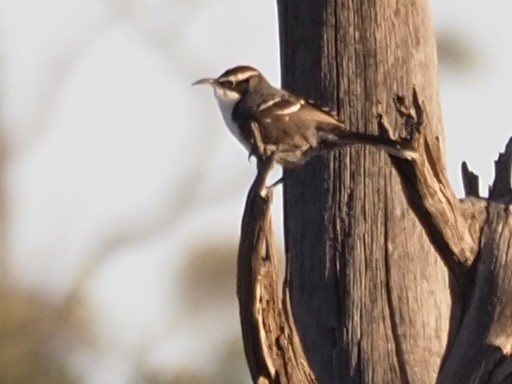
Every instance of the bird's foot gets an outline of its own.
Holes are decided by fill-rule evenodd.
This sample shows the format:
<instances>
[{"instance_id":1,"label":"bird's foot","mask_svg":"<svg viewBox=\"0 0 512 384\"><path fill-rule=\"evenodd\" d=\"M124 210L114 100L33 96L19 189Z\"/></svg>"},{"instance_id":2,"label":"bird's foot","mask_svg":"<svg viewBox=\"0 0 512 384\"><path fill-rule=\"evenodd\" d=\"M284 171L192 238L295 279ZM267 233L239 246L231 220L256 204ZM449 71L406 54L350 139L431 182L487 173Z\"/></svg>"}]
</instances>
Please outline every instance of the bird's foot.
<instances>
[{"instance_id":1,"label":"bird's foot","mask_svg":"<svg viewBox=\"0 0 512 384\"><path fill-rule=\"evenodd\" d=\"M267 187L271 189L272 189L282 184L285 180L285 176L284 175L282 176L274 182Z\"/></svg>"}]
</instances>

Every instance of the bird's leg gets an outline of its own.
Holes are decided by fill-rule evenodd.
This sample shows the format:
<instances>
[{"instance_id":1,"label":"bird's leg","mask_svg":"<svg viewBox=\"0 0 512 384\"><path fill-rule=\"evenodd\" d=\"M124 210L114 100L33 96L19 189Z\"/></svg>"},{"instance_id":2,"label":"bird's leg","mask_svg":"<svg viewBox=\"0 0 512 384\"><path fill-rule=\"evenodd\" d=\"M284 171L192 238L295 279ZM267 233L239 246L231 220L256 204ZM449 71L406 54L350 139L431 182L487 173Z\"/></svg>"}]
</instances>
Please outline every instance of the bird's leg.
<instances>
[{"instance_id":1,"label":"bird's leg","mask_svg":"<svg viewBox=\"0 0 512 384\"><path fill-rule=\"evenodd\" d=\"M258 174L264 174L266 179L271 171L276 161L277 156L279 151L274 151L268 156L263 157L259 157L257 163ZM272 183L265 188L272 189L282 184L285 180L285 176L284 174Z\"/></svg>"},{"instance_id":2,"label":"bird's leg","mask_svg":"<svg viewBox=\"0 0 512 384\"><path fill-rule=\"evenodd\" d=\"M285 175L283 174L280 178L271 184L268 188L273 189L273 188L278 186L284 183L285 179Z\"/></svg>"},{"instance_id":3,"label":"bird's leg","mask_svg":"<svg viewBox=\"0 0 512 384\"><path fill-rule=\"evenodd\" d=\"M252 133L252 138L251 142L252 144L252 148L250 152L249 157L254 156L258 158L260 157L264 157L266 156L265 151L265 146L263 142L259 128L257 124L253 122L253 123L250 124Z\"/></svg>"},{"instance_id":4,"label":"bird's leg","mask_svg":"<svg viewBox=\"0 0 512 384\"><path fill-rule=\"evenodd\" d=\"M259 189L262 196L266 196L267 192L273 189L274 183L270 186L266 186L266 180L273 167L275 163L275 158L276 154L274 153L270 156L265 158L261 157L257 157L257 167L258 171L257 176L258 182L260 185Z\"/></svg>"}]
</instances>

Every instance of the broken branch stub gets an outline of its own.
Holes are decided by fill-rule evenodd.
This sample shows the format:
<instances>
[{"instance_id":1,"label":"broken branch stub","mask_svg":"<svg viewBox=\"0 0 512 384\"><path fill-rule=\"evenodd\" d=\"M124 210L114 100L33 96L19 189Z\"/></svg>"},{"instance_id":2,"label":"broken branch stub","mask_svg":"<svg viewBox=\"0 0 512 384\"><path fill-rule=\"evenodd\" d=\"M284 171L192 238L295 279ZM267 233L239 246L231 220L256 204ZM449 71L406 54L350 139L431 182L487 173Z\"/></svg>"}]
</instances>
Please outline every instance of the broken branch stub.
<instances>
[{"instance_id":1,"label":"broken branch stub","mask_svg":"<svg viewBox=\"0 0 512 384\"><path fill-rule=\"evenodd\" d=\"M392 162L399 175L410 206L414 211L458 282L458 287L454 289L454 304L462 305L460 321L451 323L453 340L448 347L437 380L437 384L496 383L512 383L512 377L512 249L512 189L510 183L510 175L512 167L512 139L495 163L496 176L487 200L479 198L478 176L470 171L466 163L462 165L463 182L467 198L458 200L449 186L439 141L428 128L428 118L414 89L412 109L406 105L404 97L395 97L395 107L411 137L403 140L402 146L414 149L418 153L409 161L392 156ZM380 116L379 127L386 135L390 136L390 129Z\"/></svg>"},{"instance_id":2,"label":"broken branch stub","mask_svg":"<svg viewBox=\"0 0 512 384\"><path fill-rule=\"evenodd\" d=\"M417 91L413 88L412 107L408 106L404 96L395 96L394 101L396 109L403 122L405 131L409 133L409 138L401 138L400 145L410 151L415 151L416 155L409 160L392 157L393 164L400 176L404 191L409 203L445 262L456 278L462 274L465 269L471 265L475 258L479 248L479 237L485 215L482 204L480 216L476 218L478 226L471 225L474 221L473 213L467 211L467 203L458 199L455 195L448 180L439 136L433 136L433 130L426 128L430 122L419 98ZM390 136L392 131L390 127L386 124L383 117L379 116L378 124L380 132Z\"/></svg>"},{"instance_id":3,"label":"broken branch stub","mask_svg":"<svg viewBox=\"0 0 512 384\"><path fill-rule=\"evenodd\" d=\"M508 383L512 382L512 328L512 255L512 206L488 201L487 214L480 241L480 249L475 263L474 276L466 292L467 302L453 345L447 353L437 382L441 384L490 383Z\"/></svg>"},{"instance_id":4,"label":"broken branch stub","mask_svg":"<svg viewBox=\"0 0 512 384\"><path fill-rule=\"evenodd\" d=\"M471 196L475 197L480 198L479 187L479 176L470 170L465 160L461 165L461 169L463 185L466 197L470 197Z\"/></svg>"},{"instance_id":5,"label":"broken branch stub","mask_svg":"<svg viewBox=\"0 0 512 384\"><path fill-rule=\"evenodd\" d=\"M292 384L316 384L315 379L306 361L289 306L287 304L288 293L286 284L283 288L284 299L280 296L270 208L272 199L272 191L265 184L267 176L273 164L273 159L259 160L258 173L249 191L243 216L238 256L237 287L244 348L253 383Z\"/></svg>"},{"instance_id":6,"label":"broken branch stub","mask_svg":"<svg viewBox=\"0 0 512 384\"><path fill-rule=\"evenodd\" d=\"M497 160L495 162L495 178L489 193L489 199L494 201L508 203L512 195L511 182L510 184L512 161L512 138L510 138L506 144L504 152L500 153Z\"/></svg>"}]
</instances>

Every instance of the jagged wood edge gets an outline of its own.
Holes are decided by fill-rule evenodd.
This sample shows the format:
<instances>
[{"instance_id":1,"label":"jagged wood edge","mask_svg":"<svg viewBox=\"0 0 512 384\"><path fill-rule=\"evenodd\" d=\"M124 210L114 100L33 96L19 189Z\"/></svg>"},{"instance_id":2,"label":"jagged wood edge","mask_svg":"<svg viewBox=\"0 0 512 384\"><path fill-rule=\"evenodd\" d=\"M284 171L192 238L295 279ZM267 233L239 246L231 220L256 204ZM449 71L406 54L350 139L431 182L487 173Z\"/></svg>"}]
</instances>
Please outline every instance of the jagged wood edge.
<instances>
[{"instance_id":1,"label":"jagged wood edge","mask_svg":"<svg viewBox=\"0 0 512 384\"><path fill-rule=\"evenodd\" d=\"M512 196L511 178L512 162L512 137L510 137L506 143L504 151L499 154L498 159L494 162L495 170L495 177L492 185L489 189L489 200L503 202L502 200L509 200ZM470 170L466 161L464 161L461 166L462 179L466 197L472 196L476 197L480 197L479 190L479 177L477 174Z\"/></svg>"},{"instance_id":2,"label":"jagged wood edge","mask_svg":"<svg viewBox=\"0 0 512 384\"><path fill-rule=\"evenodd\" d=\"M315 384L316 380L307 362L296 330L288 303L287 287L283 286L284 298L280 297L278 285L277 271L271 215L272 190L265 186L266 179L274 160L270 158L265 160L258 159L258 173L248 193L242 221L241 235L238 255L237 286L244 349L253 382L259 384Z\"/></svg>"},{"instance_id":3,"label":"jagged wood edge","mask_svg":"<svg viewBox=\"0 0 512 384\"><path fill-rule=\"evenodd\" d=\"M481 197L479 191L479 176L471 170L470 170L468 165L466 161L463 161L461 165L461 172L464 191L467 198L471 196L479 198Z\"/></svg>"},{"instance_id":4,"label":"jagged wood edge","mask_svg":"<svg viewBox=\"0 0 512 384\"><path fill-rule=\"evenodd\" d=\"M489 197L486 201L486 217L479 243L479 253L473 270L471 284L466 293L470 295L466 301L464 316L456 335L455 341L449 350L441 367L437 380L437 384L464 384L468 383L505 384L512 382L512 300L512 286L510 275L512 268L511 244L512 234L512 217L511 213L512 191L510 183L512 160L512 138L507 142L504 152L500 153L495 163L495 178L489 190ZM477 180L477 176L463 163L463 174Z\"/></svg>"},{"instance_id":5,"label":"jagged wood edge","mask_svg":"<svg viewBox=\"0 0 512 384\"><path fill-rule=\"evenodd\" d=\"M462 169L466 198L460 200L456 198L448 183L439 142L428 129L428 121L416 91L413 90L413 108L406 107L404 97L395 98L396 111L403 120L406 130L410 132L410 137L400 143L402 147L416 151L416 155L407 160L391 156L392 162L400 176L408 201L447 264L461 284L462 289L458 291L458 299L464 307L462 320L454 331L456 337L448 349L437 379L437 384L465 384L469 382L495 384L512 383L512 315L512 301L510 296L512 285L509 274L512 266L509 260L512 219L510 203L512 199L512 191L510 180L512 165L512 139L508 141L505 151L500 154L495 164L496 175L487 200L479 198L478 177L464 163ZM379 115L379 126L382 134L390 137L390 130ZM471 270L467 267L475 265Z\"/></svg>"},{"instance_id":6,"label":"jagged wood edge","mask_svg":"<svg viewBox=\"0 0 512 384\"><path fill-rule=\"evenodd\" d=\"M508 141L503 152L499 154L498 158L495 162L495 178L489 192L489 199L495 201L500 201L506 199L510 199L512 196L511 180L510 182L512 163L512 136Z\"/></svg>"},{"instance_id":7,"label":"jagged wood edge","mask_svg":"<svg viewBox=\"0 0 512 384\"><path fill-rule=\"evenodd\" d=\"M399 175L405 194L410 206L415 212L426 232L442 258L456 279L460 280L464 278L466 269L472 264L476 257L479 247L479 239L485 217L485 201L473 198L459 200L455 195L448 180L443 154L439 138L433 136L427 114L420 102L416 89L413 89L412 108L407 105L403 96L398 96L394 98L396 110L410 136L400 141L400 146L410 152L414 151L415 155L407 159L391 156L392 163ZM378 123L380 134L390 138L393 130L385 121L384 116L378 115ZM477 218L472 214L477 211Z\"/></svg>"}]
</instances>

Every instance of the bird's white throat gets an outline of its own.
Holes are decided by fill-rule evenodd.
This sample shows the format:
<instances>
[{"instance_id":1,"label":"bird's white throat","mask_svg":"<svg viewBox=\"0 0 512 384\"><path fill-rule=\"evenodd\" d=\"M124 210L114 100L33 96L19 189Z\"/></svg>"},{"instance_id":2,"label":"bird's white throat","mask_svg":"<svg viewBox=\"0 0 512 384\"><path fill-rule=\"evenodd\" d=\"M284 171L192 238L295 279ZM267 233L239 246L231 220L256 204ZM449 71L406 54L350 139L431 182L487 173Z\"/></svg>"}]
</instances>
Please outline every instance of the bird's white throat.
<instances>
[{"instance_id":1,"label":"bird's white throat","mask_svg":"<svg viewBox=\"0 0 512 384\"><path fill-rule=\"evenodd\" d=\"M243 146L248 150L250 150L250 144L246 142L243 138L237 125L233 120L232 117L233 110L237 102L240 100L241 96L236 92L218 87L214 87L214 94L218 103L220 109L225 123L230 131Z\"/></svg>"}]
</instances>

